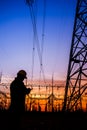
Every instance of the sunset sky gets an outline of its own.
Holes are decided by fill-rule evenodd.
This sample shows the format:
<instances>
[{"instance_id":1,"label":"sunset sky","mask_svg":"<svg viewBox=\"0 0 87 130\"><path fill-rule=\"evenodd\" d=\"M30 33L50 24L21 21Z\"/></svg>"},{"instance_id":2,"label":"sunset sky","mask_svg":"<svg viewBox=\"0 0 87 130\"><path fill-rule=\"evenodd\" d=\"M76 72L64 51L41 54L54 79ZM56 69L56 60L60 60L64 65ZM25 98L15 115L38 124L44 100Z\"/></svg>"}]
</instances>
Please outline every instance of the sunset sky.
<instances>
[{"instance_id":1,"label":"sunset sky","mask_svg":"<svg viewBox=\"0 0 87 130\"><path fill-rule=\"evenodd\" d=\"M26 0L0 0L0 73L1 71L4 76L9 76L14 77L19 69L25 69L27 72L30 79L32 76L32 58L33 60L32 51L34 56L33 78L39 78L40 76L40 63L37 48L37 41L38 43L40 48L40 52L41 52L42 38L43 38L43 45L42 62L45 79L51 79L52 75L53 74L54 74L54 78L58 80L66 80L66 76L68 67L69 54L71 43L73 28L76 8L76 4L77 0L46 0L44 26L44 37L43 37L42 36L43 19L44 13L43 14L44 4L44 0L35 0L33 4L32 5L35 18L35 22L37 30L37 36L35 39L34 35L30 9L28 4L26 4ZM35 44L34 52L33 50L33 41Z\"/></svg>"}]
</instances>

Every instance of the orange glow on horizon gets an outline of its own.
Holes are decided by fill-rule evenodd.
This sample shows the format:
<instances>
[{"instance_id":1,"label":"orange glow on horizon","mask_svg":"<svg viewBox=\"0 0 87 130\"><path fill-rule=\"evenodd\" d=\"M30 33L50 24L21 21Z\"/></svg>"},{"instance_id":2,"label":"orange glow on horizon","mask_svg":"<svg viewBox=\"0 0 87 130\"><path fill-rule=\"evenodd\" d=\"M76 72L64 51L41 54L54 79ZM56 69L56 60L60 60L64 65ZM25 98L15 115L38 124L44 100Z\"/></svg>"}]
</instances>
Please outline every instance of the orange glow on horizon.
<instances>
[{"instance_id":1,"label":"orange glow on horizon","mask_svg":"<svg viewBox=\"0 0 87 130\"><path fill-rule=\"evenodd\" d=\"M52 111L52 106L54 110L54 111L58 111L62 109L64 97L65 84L64 80L63 83L61 80L60 82L58 81L54 82L53 93L52 90L52 86L51 82L48 82L46 85L46 87L43 83L43 81L41 85L38 84L40 83L36 81L36 82L33 83L33 85L37 85L33 87L33 89L30 94L26 96L26 103L25 101L26 106L26 110L30 110L32 111L34 110L39 111L41 108L41 111L46 111L44 110L51 111ZM6 96L8 97L5 97L2 93L2 96L0 96L0 105L2 105L2 103L4 108L5 106L6 110L9 106L10 102L10 93L7 93ZM82 107L85 112L87 109L87 98L85 94L82 99ZM28 87L30 87L30 83L29 86L27 84L27 88ZM39 85L39 87L37 86Z\"/></svg>"}]
</instances>

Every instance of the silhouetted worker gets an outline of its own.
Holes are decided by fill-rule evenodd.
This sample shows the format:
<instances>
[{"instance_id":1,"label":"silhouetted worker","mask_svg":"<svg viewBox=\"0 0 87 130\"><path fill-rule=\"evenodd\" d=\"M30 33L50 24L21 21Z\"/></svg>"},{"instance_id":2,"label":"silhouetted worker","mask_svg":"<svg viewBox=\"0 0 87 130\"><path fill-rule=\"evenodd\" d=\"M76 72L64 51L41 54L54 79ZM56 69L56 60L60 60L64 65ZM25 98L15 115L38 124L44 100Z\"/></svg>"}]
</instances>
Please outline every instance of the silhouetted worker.
<instances>
[{"instance_id":1,"label":"silhouetted worker","mask_svg":"<svg viewBox=\"0 0 87 130\"><path fill-rule=\"evenodd\" d=\"M18 113L16 112L20 113L25 112L25 98L26 94L29 94L31 90L30 88L26 88L26 86L24 84L23 80L27 78L26 76L27 74L24 70L20 70L17 74L17 76L14 80L14 82L13 80L10 86L10 93L11 99L10 110L11 112L15 112Z\"/></svg>"}]
</instances>

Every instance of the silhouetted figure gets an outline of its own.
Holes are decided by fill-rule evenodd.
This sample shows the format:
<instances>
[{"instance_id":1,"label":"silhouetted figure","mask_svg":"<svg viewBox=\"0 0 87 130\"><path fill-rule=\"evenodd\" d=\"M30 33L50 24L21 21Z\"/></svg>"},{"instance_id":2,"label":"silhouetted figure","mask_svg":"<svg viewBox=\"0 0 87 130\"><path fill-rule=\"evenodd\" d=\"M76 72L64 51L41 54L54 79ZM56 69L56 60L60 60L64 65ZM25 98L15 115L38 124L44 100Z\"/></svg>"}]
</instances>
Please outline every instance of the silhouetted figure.
<instances>
[{"instance_id":1,"label":"silhouetted figure","mask_svg":"<svg viewBox=\"0 0 87 130\"><path fill-rule=\"evenodd\" d=\"M11 100L10 109L8 109L12 112L15 112L20 113L25 112L25 98L26 94L29 94L31 90L30 88L26 88L26 86L24 84L23 80L27 78L26 75L27 75L25 71L24 70L20 70L17 74L17 76L14 80L14 82L13 80L10 86L10 92Z\"/></svg>"},{"instance_id":2,"label":"silhouetted figure","mask_svg":"<svg viewBox=\"0 0 87 130\"><path fill-rule=\"evenodd\" d=\"M30 88L26 88L26 86L24 84L23 80L27 78L26 76L27 74L24 70L20 70L17 74L17 78L16 76L15 78L10 85L10 93L11 101L9 109L10 115L8 116L10 116L9 120L8 129L10 130L14 129L16 130L20 130L20 124L21 116L22 118L25 112L25 100L26 94L29 94L31 90Z\"/></svg>"}]
</instances>

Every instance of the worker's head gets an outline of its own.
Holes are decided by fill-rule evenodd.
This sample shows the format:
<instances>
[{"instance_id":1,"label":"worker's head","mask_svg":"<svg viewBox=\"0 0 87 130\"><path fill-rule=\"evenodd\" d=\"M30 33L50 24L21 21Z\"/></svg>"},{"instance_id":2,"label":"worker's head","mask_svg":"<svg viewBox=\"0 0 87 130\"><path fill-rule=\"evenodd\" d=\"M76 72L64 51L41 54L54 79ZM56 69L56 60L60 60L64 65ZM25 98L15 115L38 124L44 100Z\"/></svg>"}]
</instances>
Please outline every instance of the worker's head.
<instances>
[{"instance_id":1,"label":"worker's head","mask_svg":"<svg viewBox=\"0 0 87 130\"><path fill-rule=\"evenodd\" d=\"M27 74L25 70L19 70L17 74L17 77L24 79L28 78L26 76Z\"/></svg>"}]
</instances>

